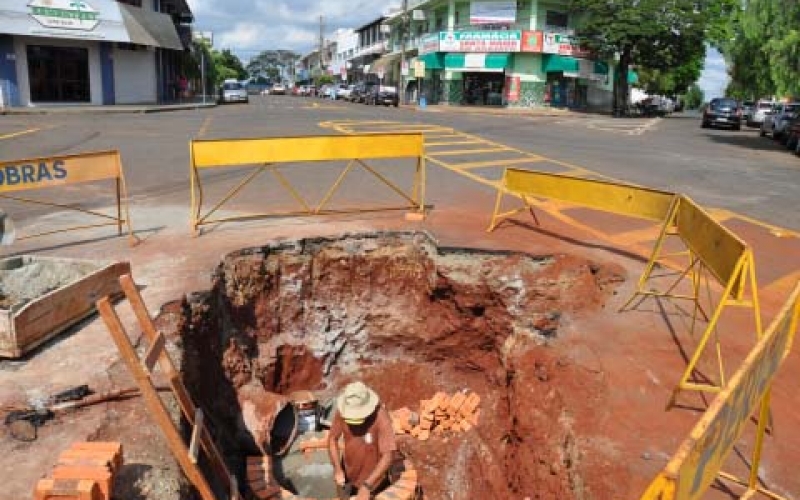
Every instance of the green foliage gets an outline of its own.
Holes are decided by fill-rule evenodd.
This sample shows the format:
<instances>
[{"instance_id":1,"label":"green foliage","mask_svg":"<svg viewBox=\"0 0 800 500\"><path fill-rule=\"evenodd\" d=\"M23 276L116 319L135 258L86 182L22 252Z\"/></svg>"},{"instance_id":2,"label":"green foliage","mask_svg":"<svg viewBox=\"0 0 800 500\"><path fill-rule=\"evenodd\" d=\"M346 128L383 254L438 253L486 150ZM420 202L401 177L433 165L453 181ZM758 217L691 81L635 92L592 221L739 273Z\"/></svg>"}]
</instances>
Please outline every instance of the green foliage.
<instances>
[{"instance_id":1,"label":"green foliage","mask_svg":"<svg viewBox=\"0 0 800 500\"><path fill-rule=\"evenodd\" d=\"M722 45L721 49L731 67L731 80L728 90L732 95L754 99L767 96L790 97L800 97L800 25L800 2L793 0L746 0L737 14L730 19L728 29L732 36L727 44Z\"/></svg>"},{"instance_id":2,"label":"green foliage","mask_svg":"<svg viewBox=\"0 0 800 500\"><path fill-rule=\"evenodd\" d=\"M329 75L322 75L316 78L315 77L315 82L318 87L322 85L335 83L334 82L334 78Z\"/></svg>"},{"instance_id":3,"label":"green foliage","mask_svg":"<svg viewBox=\"0 0 800 500\"><path fill-rule=\"evenodd\" d=\"M716 17L731 6L731 0L567 0L568 7L577 20L578 35L583 44L603 57L619 56L619 69L615 83L615 109L628 102L628 80L619 76L626 75L630 64L636 64L638 73L648 73L647 84L658 89L671 89L673 93L684 89L698 73L697 69L705 55L705 42L712 32L714 37L722 37L727 26Z\"/></svg>"},{"instance_id":4,"label":"green foliage","mask_svg":"<svg viewBox=\"0 0 800 500\"><path fill-rule=\"evenodd\" d=\"M298 54L290 50L278 49L280 50L269 50L263 51L249 61L246 68L247 72L252 76L265 76L274 81L279 80L281 75L292 71L295 62L300 58Z\"/></svg>"},{"instance_id":5,"label":"green foliage","mask_svg":"<svg viewBox=\"0 0 800 500\"><path fill-rule=\"evenodd\" d=\"M226 79L230 79L243 80L247 78L248 74L239 58L228 49L224 49L221 51L212 50L213 63L218 75L214 83L219 84Z\"/></svg>"},{"instance_id":6,"label":"green foliage","mask_svg":"<svg viewBox=\"0 0 800 500\"><path fill-rule=\"evenodd\" d=\"M687 109L696 109L700 107L703 103L705 98L704 93L697 85L691 85L688 90L684 96L683 101Z\"/></svg>"}]
</instances>

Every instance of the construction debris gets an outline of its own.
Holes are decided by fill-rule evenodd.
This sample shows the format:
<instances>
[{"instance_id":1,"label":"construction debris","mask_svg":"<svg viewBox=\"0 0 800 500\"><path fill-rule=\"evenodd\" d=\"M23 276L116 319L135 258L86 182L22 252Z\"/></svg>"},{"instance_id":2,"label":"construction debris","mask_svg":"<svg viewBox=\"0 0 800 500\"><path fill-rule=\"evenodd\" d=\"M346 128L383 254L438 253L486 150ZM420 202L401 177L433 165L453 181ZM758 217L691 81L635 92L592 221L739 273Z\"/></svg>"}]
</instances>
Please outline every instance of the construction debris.
<instances>
[{"instance_id":1,"label":"construction debris","mask_svg":"<svg viewBox=\"0 0 800 500\"><path fill-rule=\"evenodd\" d=\"M422 441L427 441L432 433L457 432L467 432L478 425L480 414L479 406L481 399L478 394L462 391L452 395L442 392L437 392L432 399L420 401L419 411L415 412L408 408L402 408L391 412L391 416L395 434L407 434Z\"/></svg>"}]
</instances>

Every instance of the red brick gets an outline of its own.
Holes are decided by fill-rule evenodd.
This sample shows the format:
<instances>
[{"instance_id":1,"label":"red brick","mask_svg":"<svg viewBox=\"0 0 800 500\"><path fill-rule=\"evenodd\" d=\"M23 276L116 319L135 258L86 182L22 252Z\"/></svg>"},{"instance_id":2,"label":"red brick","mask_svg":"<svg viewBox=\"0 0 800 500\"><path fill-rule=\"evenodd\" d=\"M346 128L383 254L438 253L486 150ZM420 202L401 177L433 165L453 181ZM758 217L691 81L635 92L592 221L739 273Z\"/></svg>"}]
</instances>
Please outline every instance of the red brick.
<instances>
[{"instance_id":1,"label":"red brick","mask_svg":"<svg viewBox=\"0 0 800 500\"><path fill-rule=\"evenodd\" d=\"M106 500L97 482L90 480L65 480L41 479L37 484L34 494L34 500Z\"/></svg>"},{"instance_id":2,"label":"red brick","mask_svg":"<svg viewBox=\"0 0 800 500\"><path fill-rule=\"evenodd\" d=\"M53 479L91 480L96 482L99 486L104 498L108 500L112 497L113 481L113 476L108 467L92 467L70 466L58 465L53 469L52 474Z\"/></svg>"}]
</instances>

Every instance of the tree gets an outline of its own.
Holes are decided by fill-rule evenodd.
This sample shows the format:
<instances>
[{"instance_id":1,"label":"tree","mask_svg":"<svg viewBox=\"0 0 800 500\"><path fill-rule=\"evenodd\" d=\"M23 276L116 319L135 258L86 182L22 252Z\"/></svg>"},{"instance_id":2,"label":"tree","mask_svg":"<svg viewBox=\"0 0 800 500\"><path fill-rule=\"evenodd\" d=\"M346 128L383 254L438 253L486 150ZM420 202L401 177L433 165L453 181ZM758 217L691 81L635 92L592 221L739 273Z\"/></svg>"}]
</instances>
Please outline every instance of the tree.
<instances>
[{"instance_id":1,"label":"tree","mask_svg":"<svg viewBox=\"0 0 800 500\"><path fill-rule=\"evenodd\" d=\"M685 61L673 68L661 69L637 68L639 79L639 86L645 90L648 94L673 96L684 94L692 84L698 80L702 71L704 64L704 58L696 57Z\"/></svg>"},{"instance_id":2,"label":"tree","mask_svg":"<svg viewBox=\"0 0 800 500\"><path fill-rule=\"evenodd\" d=\"M687 109L697 109L703 104L704 100L704 93L700 87L696 85L691 85L688 90L684 96L684 102Z\"/></svg>"},{"instance_id":3,"label":"tree","mask_svg":"<svg viewBox=\"0 0 800 500\"><path fill-rule=\"evenodd\" d=\"M277 49L279 50L269 50L263 51L249 61L246 69L251 76L264 76L274 81L280 79L281 75L288 74L293 67L295 63L299 58L298 54L290 50Z\"/></svg>"},{"instance_id":4,"label":"tree","mask_svg":"<svg viewBox=\"0 0 800 500\"><path fill-rule=\"evenodd\" d=\"M728 88L732 95L755 98L777 95L784 97L794 97L800 95L800 32L797 27L797 21L800 17L800 5L797 1L775 0L745 0L737 14L730 19L728 29L731 36L727 43L723 43L720 48L731 68L731 81Z\"/></svg>"},{"instance_id":5,"label":"tree","mask_svg":"<svg viewBox=\"0 0 800 500\"><path fill-rule=\"evenodd\" d=\"M628 72L633 62L640 68L668 72L688 61L696 61L704 59L707 30L718 36L719 23L715 17L728 7L730 0L568 0L568 7L577 20L578 38L582 44L602 57L608 58L615 57L619 62L614 84L614 113L622 113L629 101Z\"/></svg>"},{"instance_id":6,"label":"tree","mask_svg":"<svg viewBox=\"0 0 800 500\"><path fill-rule=\"evenodd\" d=\"M224 49L221 51L212 51L213 63L217 70L218 76L215 83L219 84L226 79L244 80L248 77L248 73L245 69L240 59L228 49Z\"/></svg>"}]
</instances>

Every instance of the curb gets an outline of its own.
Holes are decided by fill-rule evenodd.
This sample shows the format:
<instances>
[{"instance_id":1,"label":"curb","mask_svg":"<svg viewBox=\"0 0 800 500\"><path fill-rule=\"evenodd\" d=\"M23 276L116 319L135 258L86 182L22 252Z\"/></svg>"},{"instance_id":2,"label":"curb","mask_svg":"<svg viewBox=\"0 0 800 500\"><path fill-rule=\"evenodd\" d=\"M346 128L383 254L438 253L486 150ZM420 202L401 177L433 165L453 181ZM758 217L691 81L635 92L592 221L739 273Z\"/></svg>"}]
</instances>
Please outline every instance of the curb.
<instances>
[{"instance_id":1,"label":"curb","mask_svg":"<svg viewBox=\"0 0 800 500\"><path fill-rule=\"evenodd\" d=\"M179 111L208 109L217 107L217 103L211 103L203 104L196 104L143 107L123 108L118 108L113 106L101 107L89 107L83 108L79 107L49 108L16 108L0 109L0 115L18 116L31 115L55 115L94 114L149 114Z\"/></svg>"}]
</instances>

